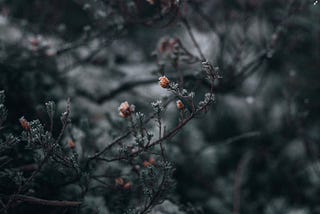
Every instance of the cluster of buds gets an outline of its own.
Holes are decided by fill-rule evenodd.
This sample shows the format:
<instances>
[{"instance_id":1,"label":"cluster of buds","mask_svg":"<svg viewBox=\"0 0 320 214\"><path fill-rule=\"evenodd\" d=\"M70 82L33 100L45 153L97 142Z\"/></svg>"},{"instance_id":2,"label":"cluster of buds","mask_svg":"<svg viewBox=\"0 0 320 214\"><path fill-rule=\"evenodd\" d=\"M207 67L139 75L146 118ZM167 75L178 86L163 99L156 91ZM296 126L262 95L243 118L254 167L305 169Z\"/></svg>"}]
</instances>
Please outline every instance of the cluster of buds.
<instances>
[{"instance_id":1,"label":"cluster of buds","mask_svg":"<svg viewBox=\"0 0 320 214\"><path fill-rule=\"evenodd\" d=\"M212 81L217 80L215 79L220 79L222 78L219 73L219 69L218 67L214 67L207 61L203 61L202 64L202 69L206 74L208 79Z\"/></svg>"},{"instance_id":2,"label":"cluster of buds","mask_svg":"<svg viewBox=\"0 0 320 214\"><path fill-rule=\"evenodd\" d=\"M128 190L132 188L132 183L130 181L126 182L125 181L123 178L120 177L115 179L115 184L120 187L126 190Z\"/></svg>"},{"instance_id":3,"label":"cluster of buds","mask_svg":"<svg viewBox=\"0 0 320 214\"><path fill-rule=\"evenodd\" d=\"M130 116L131 116L132 112L133 114L135 110L135 106L133 105L128 105L130 104L126 101L122 103L121 104L118 109L119 110L119 114L122 118L126 118Z\"/></svg>"},{"instance_id":4,"label":"cluster of buds","mask_svg":"<svg viewBox=\"0 0 320 214\"><path fill-rule=\"evenodd\" d=\"M70 139L68 142L68 145L70 149L75 149L76 145L74 141Z\"/></svg>"},{"instance_id":5,"label":"cluster of buds","mask_svg":"<svg viewBox=\"0 0 320 214\"><path fill-rule=\"evenodd\" d=\"M20 123L22 127L25 131L30 131L31 129L30 123L23 117L22 116L19 120Z\"/></svg>"},{"instance_id":6,"label":"cluster of buds","mask_svg":"<svg viewBox=\"0 0 320 214\"><path fill-rule=\"evenodd\" d=\"M165 76L163 76L159 78L159 83L162 88L168 88L170 83L170 80Z\"/></svg>"},{"instance_id":7,"label":"cluster of buds","mask_svg":"<svg viewBox=\"0 0 320 214\"><path fill-rule=\"evenodd\" d=\"M146 168L151 167L151 166L156 164L156 160L152 157L150 157L149 161L145 161L143 162L143 166Z\"/></svg>"}]
</instances>

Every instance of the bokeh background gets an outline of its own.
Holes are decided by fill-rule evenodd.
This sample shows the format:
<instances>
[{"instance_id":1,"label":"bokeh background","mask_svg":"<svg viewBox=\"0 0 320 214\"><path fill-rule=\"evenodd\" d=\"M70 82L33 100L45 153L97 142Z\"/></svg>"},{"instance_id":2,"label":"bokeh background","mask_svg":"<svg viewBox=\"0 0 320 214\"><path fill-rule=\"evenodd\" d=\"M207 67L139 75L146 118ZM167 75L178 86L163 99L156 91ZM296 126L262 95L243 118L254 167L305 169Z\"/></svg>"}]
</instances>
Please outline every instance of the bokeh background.
<instances>
[{"instance_id":1,"label":"bokeh background","mask_svg":"<svg viewBox=\"0 0 320 214\"><path fill-rule=\"evenodd\" d=\"M74 0L0 0L0 90L5 90L7 107L9 112L5 131L16 133L20 130L18 119L22 116L31 119L47 120L43 103L53 99L61 111L65 108L66 98L71 97L73 132L78 142L77 153L82 154L84 150L92 151L97 148L101 148L121 132L123 121L118 115L117 108L126 99L142 112L151 112L151 102L169 94L157 84L159 66L163 69L168 77L177 78L176 70L167 60L155 54L160 42L165 38L179 38L191 53L198 54L181 19L186 18L207 60L218 67L222 78L215 87L216 101L210 108L207 114L192 121L177 136L165 144L168 158L176 168L174 175L176 187L164 203L154 208L153 213L214 213L313 214L320 213L320 141L320 2L305 0L180 0L179 7L171 9L163 16L154 19L158 12L158 1ZM197 94L205 92L209 87L197 78L200 68L199 63L187 64L182 62L180 68L186 76L185 85ZM108 194L92 194L87 200L102 213L124 213ZM46 183L40 183L42 198L67 198L75 192L71 188L61 191ZM179 119L174 104L170 104L165 114L166 125L170 127ZM13 165L19 165L30 162L23 151L15 150L10 155L14 158ZM0 194L6 189L7 183L1 183ZM83 130L83 123L90 127L90 132ZM59 126L53 131L59 133Z\"/></svg>"}]
</instances>

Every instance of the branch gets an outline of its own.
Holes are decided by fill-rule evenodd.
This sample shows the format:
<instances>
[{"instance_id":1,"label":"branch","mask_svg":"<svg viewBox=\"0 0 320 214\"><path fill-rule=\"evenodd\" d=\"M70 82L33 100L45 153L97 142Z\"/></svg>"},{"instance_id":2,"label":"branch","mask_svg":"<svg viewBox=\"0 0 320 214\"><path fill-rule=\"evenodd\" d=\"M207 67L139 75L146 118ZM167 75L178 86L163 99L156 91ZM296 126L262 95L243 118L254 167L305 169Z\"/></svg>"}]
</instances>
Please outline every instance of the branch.
<instances>
[{"instance_id":1,"label":"branch","mask_svg":"<svg viewBox=\"0 0 320 214\"><path fill-rule=\"evenodd\" d=\"M152 209L155 205L155 203L158 197L160 196L163 189L162 189L164 185L166 179L165 178L166 175L164 174L162 178L161 182L158 189L154 195L152 197L150 201L140 213L141 214L147 213L152 210L149 209Z\"/></svg>"},{"instance_id":2,"label":"branch","mask_svg":"<svg viewBox=\"0 0 320 214\"><path fill-rule=\"evenodd\" d=\"M122 160L126 160L131 157L135 157L136 156L144 151L145 151L156 145L160 144L164 141L169 139L175 136L184 126L188 124L189 120L190 121L197 115L202 111L206 109L213 101L210 101L204 105L191 114L190 116L185 119L169 132L161 138L150 143L130 154L125 156L122 156L115 158L108 159L99 157L100 156L108 149L105 149L97 154L90 158L88 159L90 160L94 159L103 161L110 162ZM211 96L213 96L212 93ZM115 144L114 142L113 146Z\"/></svg>"},{"instance_id":3,"label":"branch","mask_svg":"<svg viewBox=\"0 0 320 214\"><path fill-rule=\"evenodd\" d=\"M127 131L126 133L121 136L117 138L102 150L94 155L88 158L89 160L90 161L96 159L100 158L98 157L100 156L116 144L120 142L120 141L124 139L131 134L131 131Z\"/></svg>"},{"instance_id":4,"label":"branch","mask_svg":"<svg viewBox=\"0 0 320 214\"><path fill-rule=\"evenodd\" d=\"M234 143L240 141L244 139L248 139L261 136L262 133L259 131L252 131L250 132L242 133L242 134L231 137L211 144L202 146L201 148L196 151L193 155L194 157L198 157L203 151L206 151L206 149L212 146L225 145Z\"/></svg>"},{"instance_id":5,"label":"branch","mask_svg":"<svg viewBox=\"0 0 320 214\"><path fill-rule=\"evenodd\" d=\"M99 152L92 156L88 158L88 161L91 161L95 159L105 160L107 159L100 158L100 156L110 149L115 145L117 144L130 135L133 132L130 130L126 130L124 134L114 140L107 146ZM156 116L156 113L154 113L150 115L144 122L146 124L152 119ZM169 100L165 103L164 103L163 107L166 107L173 99L172 97L171 99L167 99Z\"/></svg>"},{"instance_id":6,"label":"branch","mask_svg":"<svg viewBox=\"0 0 320 214\"><path fill-rule=\"evenodd\" d=\"M77 207L81 205L82 203L83 202L73 201L67 201L49 200L43 199L30 196L23 195L21 194L16 194L18 195L10 196L3 196L6 198L13 198L14 201L18 201L25 202L33 204L38 204L48 206L67 207Z\"/></svg>"},{"instance_id":7,"label":"branch","mask_svg":"<svg viewBox=\"0 0 320 214\"><path fill-rule=\"evenodd\" d=\"M159 78L152 77L151 78L147 78L139 80L129 80L125 81L119 85L119 86L109 90L107 93L96 98L91 94L86 91L81 89L77 89L77 93L82 96L96 103L101 104L102 104L107 101L110 100L118 95L131 89L139 86L153 84L157 82ZM193 80L197 77L196 76L192 74L185 74L182 78L189 80ZM178 78L178 76L173 76L172 79Z\"/></svg>"},{"instance_id":8,"label":"branch","mask_svg":"<svg viewBox=\"0 0 320 214\"><path fill-rule=\"evenodd\" d=\"M249 152L245 154L244 154L239 163L237 167L234 184L234 190L233 209L233 214L240 214L240 210L241 192L241 188L244 171L251 157L251 153Z\"/></svg>"},{"instance_id":9,"label":"branch","mask_svg":"<svg viewBox=\"0 0 320 214\"><path fill-rule=\"evenodd\" d=\"M207 60L206 59L198 43L195 38L190 26L189 23L186 18L184 18L183 16L182 21L185 26L190 37L196 48L198 52L201 57L202 62L203 61Z\"/></svg>"}]
</instances>

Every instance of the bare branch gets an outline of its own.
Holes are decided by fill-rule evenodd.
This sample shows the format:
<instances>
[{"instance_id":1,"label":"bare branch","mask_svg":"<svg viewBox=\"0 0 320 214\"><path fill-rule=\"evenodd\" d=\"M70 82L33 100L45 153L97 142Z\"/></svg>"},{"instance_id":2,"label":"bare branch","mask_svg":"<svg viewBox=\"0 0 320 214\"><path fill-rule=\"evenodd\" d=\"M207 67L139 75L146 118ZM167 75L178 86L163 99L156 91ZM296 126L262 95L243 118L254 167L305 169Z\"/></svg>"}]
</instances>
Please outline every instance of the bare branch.
<instances>
[{"instance_id":1,"label":"bare branch","mask_svg":"<svg viewBox=\"0 0 320 214\"><path fill-rule=\"evenodd\" d=\"M44 205L47 206L66 207L77 207L81 205L82 203L83 202L73 201L67 201L49 200L24 195L18 194L17 195L11 196L4 196L7 198L12 198L13 196L13 200L19 202L24 202L34 204Z\"/></svg>"}]
</instances>

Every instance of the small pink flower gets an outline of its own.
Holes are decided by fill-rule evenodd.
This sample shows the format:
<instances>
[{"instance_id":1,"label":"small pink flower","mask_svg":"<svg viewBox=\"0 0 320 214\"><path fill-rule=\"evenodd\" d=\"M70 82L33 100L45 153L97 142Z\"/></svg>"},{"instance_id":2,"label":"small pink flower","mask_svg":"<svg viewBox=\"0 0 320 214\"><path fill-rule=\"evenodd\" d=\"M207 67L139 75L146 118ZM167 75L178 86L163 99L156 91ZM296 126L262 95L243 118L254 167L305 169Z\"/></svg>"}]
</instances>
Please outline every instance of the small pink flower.
<instances>
[{"instance_id":1,"label":"small pink flower","mask_svg":"<svg viewBox=\"0 0 320 214\"><path fill-rule=\"evenodd\" d=\"M23 129L27 131L30 131L31 129L29 122L23 117L22 116L19 120L20 123Z\"/></svg>"},{"instance_id":2,"label":"small pink flower","mask_svg":"<svg viewBox=\"0 0 320 214\"><path fill-rule=\"evenodd\" d=\"M177 100L179 101L176 101L177 108L180 110L182 110L184 107L184 105L182 101L181 100Z\"/></svg>"},{"instance_id":3,"label":"small pink flower","mask_svg":"<svg viewBox=\"0 0 320 214\"><path fill-rule=\"evenodd\" d=\"M128 105L130 104L126 101L122 103L121 104L118 109L119 111L119 115L124 118L126 118L130 116L131 116L131 115L135 110L135 106L133 105Z\"/></svg>"}]
</instances>

